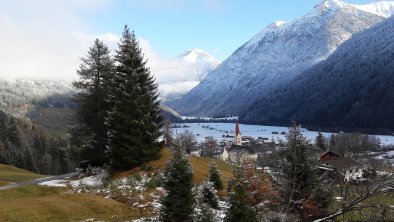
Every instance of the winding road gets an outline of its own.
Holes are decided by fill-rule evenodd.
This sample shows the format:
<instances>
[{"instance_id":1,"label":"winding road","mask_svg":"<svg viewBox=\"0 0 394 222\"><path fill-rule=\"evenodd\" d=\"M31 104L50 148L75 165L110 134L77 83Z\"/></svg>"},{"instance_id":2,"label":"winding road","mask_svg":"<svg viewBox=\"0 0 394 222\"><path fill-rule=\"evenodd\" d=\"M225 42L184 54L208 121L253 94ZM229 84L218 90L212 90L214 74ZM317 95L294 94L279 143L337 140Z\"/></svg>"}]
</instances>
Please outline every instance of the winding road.
<instances>
[{"instance_id":1,"label":"winding road","mask_svg":"<svg viewBox=\"0 0 394 222\"><path fill-rule=\"evenodd\" d=\"M67 178L72 177L78 174L80 172L73 172L71 173L48 177L36 179L34 180L24 181L16 183L12 183L4 186L0 186L0 191L3 190L13 189L36 184L43 182L51 181L54 180L63 179Z\"/></svg>"}]
</instances>

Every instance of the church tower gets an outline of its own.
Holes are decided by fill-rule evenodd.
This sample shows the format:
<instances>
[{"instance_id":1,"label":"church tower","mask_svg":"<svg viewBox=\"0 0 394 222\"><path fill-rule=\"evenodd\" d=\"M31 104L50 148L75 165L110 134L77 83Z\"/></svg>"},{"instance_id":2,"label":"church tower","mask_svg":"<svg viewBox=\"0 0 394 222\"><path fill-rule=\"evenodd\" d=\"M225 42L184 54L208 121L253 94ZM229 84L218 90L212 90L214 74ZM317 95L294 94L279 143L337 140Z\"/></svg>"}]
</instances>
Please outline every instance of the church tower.
<instances>
[{"instance_id":1,"label":"church tower","mask_svg":"<svg viewBox=\"0 0 394 222\"><path fill-rule=\"evenodd\" d=\"M235 145L242 145L242 139L241 134L239 128L238 121L238 117L236 120L235 138Z\"/></svg>"}]
</instances>

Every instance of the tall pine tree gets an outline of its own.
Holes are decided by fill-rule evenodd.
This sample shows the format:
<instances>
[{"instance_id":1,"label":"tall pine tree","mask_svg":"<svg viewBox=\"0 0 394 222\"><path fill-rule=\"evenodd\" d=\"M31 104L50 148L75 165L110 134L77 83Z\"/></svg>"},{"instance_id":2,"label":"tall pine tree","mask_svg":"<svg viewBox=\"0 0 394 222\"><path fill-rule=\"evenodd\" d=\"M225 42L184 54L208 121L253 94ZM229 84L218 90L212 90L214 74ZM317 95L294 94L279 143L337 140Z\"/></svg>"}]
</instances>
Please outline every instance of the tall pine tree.
<instances>
[{"instance_id":1,"label":"tall pine tree","mask_svg":"<svg viewBox=\"0 0 394 222\"><path fill-rule=\"evenodd\" d=\"M285 159L283 163L283 168L285 180L284 187L284 195L285 201L288 209L300 210L300 204L310 195L316 180L312 166L312 161L308 155L308 142L306 138L302 134L300 125L299 127L294 121L291 127L289 127L289 132L286 136L286 142Z\"/></svg>"},{"instance_id":2,"label":"tall pine tree","mask_svg":"<svg viewBox=\"0 0 394 222\"><path fill-rule=\"evenodd\" d=\"M161 201L162 207L160 214L160 221L168 222L183 221L191 221L192 218L193 208L195 201L192 191L193 185L193 170L190 164L187 156L184 152L183 148L180 147L179 144L174 144L174 151L172 159L168 162L164 174L165 179L163 188L167 191L167 195L163 197Z\"/></svg>"},{"instance_id":3,"label":"tall pine tree","mask_svg":"<svg viewBox=\"0 0 394 222\"><path fill-rule=\"evenodd\" d=\"M216 162L212 161L209 164L209 181L213 183L214 187L216 190L220 190L223 189L223 185L220 178L220 173L218 171L217 167Z\"/></svg>"},{"instance_id":4,"label":"tall pine tree","mask_svg":"<svg viewBox=\"0 0 394 222\"><path fill-rule=\"evenodd\" d=\"M146 65L146 61L143 57L139 44L133 32L132 33L126 25L115 55L116 66L116 72L114 82L114 87L111 93L111 100L114 101L114 106L109 116L108 123L110 127L109 135L110 139L110 150L109 154L110 158L111 166L116 169L129 169L151 160L159 158L162 143L158 142L161 132L163 117L160 111L157 89L157 84L154 83L154 79Z\"/></svg>"},{"instance_id":5,"label":"tall pine tree","mask_svg":"<svg viewBox=\"0 0 394 222\"><path fill-rule=\"evenodd\" d=\"M315 145L321 149L324 150L326 150L326 144L325 139L323 135L319 129L318 134L315 139Z\"/></svg>"},{"instance_id":6,"label":"tall pine tree","mask_svg":"<svg viewBox=\"0 0 394 222\"><path fill-rule=\"evenodd\" d=\"M92 160L98 164L102 164L107 161L106 152L106 148L108 144L108 136L107 138L108 128L106 124L105 124L108 112L111 106L108 96L114 72L114 62L110 55L110 51L104 43L98 39L96 39L92 47L91 46L86 57L81 59L82 63L77 71L80 80L73 83L78 92L74 99L79 105L76 114L76 118L78 125L73 132L73 136L79 137L80 145L88 150L87 156L82 158L87 158Z\"/></svg>"},{"instance_id":7,"label":"tall pine tree","mask_svg":"<svg viewBox=\"0 0 394 222\"><path fill-rule=\"evenodd\" d=\"M231 191L229 197L229 207L227 210L226 215L224 219L225 222L236 222L240 221L245 222L256 222L258 221L257 217L257 213L250 203L249 195L247 190L249 183L248 179L246 175L246 171L245 166L241 166L241 165L238 159L238 163L236 169L234 170L234 174L235 178L231 182Z\"/></svg>"}]
</instances>

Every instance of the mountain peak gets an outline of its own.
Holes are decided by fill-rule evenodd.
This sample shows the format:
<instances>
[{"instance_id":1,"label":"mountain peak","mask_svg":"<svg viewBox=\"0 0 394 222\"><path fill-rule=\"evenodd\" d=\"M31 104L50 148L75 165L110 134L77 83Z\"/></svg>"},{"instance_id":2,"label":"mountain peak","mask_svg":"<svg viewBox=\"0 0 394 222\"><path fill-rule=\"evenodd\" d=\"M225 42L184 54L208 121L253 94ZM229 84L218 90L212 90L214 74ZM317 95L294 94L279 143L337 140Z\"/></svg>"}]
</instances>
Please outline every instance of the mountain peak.
<instances>
[{"instance_id":1,"label":"mountain peak","mask_svg":"<svg viewBox=\"0 0 394 222\"><path fill-rule=\"evenodd\" d=\"M321 3L315 6L315 8L324 9L324 10L331 9L335 9L342 8L345 4L346 6L346 3L336 0L326 0Z\"/></svg>"},{"instance_id":2,"label":"mountain peak","mask_svg":"<svg viewBox=\"0 0 394 222\"><path fill-rule=\"evenodd\" d=\"M193 48L195 49L188 50L181 54L179 57L186 61L194 63L199 62L206 62L211 63L216 65L220 64L220 61L215 58L203 50L198 48Z\"/></svg>"},{"instance_id":3,"label":"mountain peak","mask_svg":"<svg viewBox=\"0 0 394 222\"><path fill-rule=\"evenodd\" d=\"M394 14L394 1L380 1L378 2L374 2L369 4L361 5L356 5L352 4L350 5L360 10L374 14L378 15L379 16L387 18Z\"/></svg>"},{"instance_id":4,"label":"mountain peak","mask_svg":"<svg viewBox=\"0 0 394 222\"><path fill-rule=\"evenodd\" d=\"M333 11L340 10L351 7L351 8L355 8L362 11L377 15L383 17L387 18L394 14L394 1L379 1L367 4L360 5L356 4L350 4L337 0L326 0L321 3L315 6L315 9L317 9L321 11Z\"/></svg>"}]
</instances>

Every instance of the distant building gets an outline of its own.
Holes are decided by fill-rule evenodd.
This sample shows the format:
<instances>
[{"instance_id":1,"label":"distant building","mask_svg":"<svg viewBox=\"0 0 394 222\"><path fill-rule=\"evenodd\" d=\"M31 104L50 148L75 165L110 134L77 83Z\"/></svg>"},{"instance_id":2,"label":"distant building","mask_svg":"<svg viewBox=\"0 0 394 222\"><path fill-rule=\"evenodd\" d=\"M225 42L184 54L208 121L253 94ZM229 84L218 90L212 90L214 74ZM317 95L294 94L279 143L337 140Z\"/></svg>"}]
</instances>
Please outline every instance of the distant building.
<instances>
[{"instance_id":1,"label":"distant building","mask_svg":"<svg viewBox=\"0 0 394 222\"><path fill-rule=\"evenodd\" d=\"M255 149L250 147L250 143L249 137L245 137L249 140L243 141L242 135L241 135L239 126L238 119L236 119L235 133L234 142L233 144L229 143L226 143L226 144L221 155L221 159L225 161L234 162L235 162L239 159L240 162L251 161L255 162L257 160L257 156L258 156ZM250 138L253 139L251 136Z\"/></svg>"},{"instance_id":2,"label":"distant building","mask_svg":"<svg viewBox=\"0 0 394 222\"><path fill-rule=\"evenodd\" d=\"M340 179L344 181L360 181L365 180L366 170L364 166L350 157L343 157L331 151L323 153L320 157L320 168L325 174L330 175L331 178Z\"/></svg>"},{"instance_id":3,"label":"distant building","mask_svg":"<svg viewBox=\"0 0 394 222\"><path fill-rule=\"evenodd\" d=\"M242 145L242 137L240 131L238 121L238 117L236 120L235 138L235 145Z\"/></svg>"},{"instance_id":4,"label":"distant building","mask_svg":"<svg viewBox=\"0 0 394 222\"><path fill-rule=\"evenodd\" d=\"M222 153L221 158L223 161L229 161L229 155L228 148L225 147Z\"/></svg>"},{"instance_id":5,"label":"distant building","mask_svg":"<svg viewBox=\"0 0 394 222\"><path fill-rule=\"evenodd\" d=\"M230 147L232 148L227 149L228 155L227 161L236 162L239 160L241 163L248 162L255 162L257 159L258 155L254 149L250 147L241 145L235 145L235 144Z\"/></svg>"}]
</instances>

